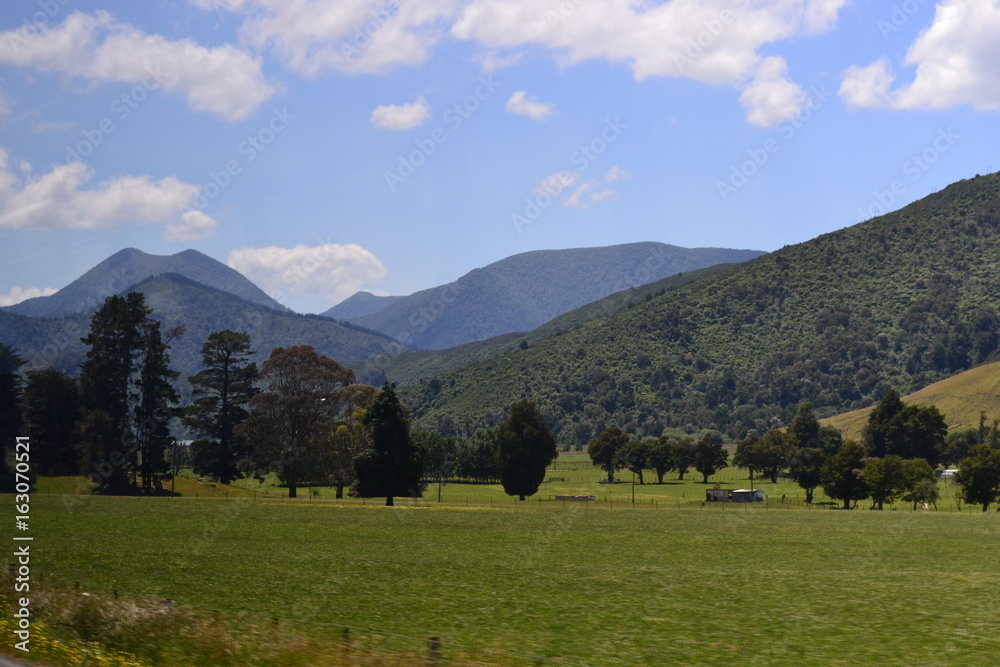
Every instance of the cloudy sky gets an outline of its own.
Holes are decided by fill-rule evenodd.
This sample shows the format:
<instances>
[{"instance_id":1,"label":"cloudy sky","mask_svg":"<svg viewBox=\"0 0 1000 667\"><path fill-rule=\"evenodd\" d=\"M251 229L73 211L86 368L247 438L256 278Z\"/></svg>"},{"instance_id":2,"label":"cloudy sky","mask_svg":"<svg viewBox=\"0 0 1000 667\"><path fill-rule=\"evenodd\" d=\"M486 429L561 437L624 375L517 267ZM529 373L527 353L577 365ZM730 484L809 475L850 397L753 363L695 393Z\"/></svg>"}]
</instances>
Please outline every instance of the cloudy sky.
<instances>
[{"instance_id":1,"label":"cloudy sky","mask_svg":"<svg viewBox=\"0 0 1000 667\"><path fill-rule=\"evenodd\" d=\"M191 247L235 267L292 309L319 312L360 289L401 295L452 280L472 269L522 251L643 241L772 250L893 210L952 182L999 168L1000 0L464 0L171 0L125 1L6 0L0 20L0 306L60 288L123 246L168 255Z\"/></svg>"}]
</instances>

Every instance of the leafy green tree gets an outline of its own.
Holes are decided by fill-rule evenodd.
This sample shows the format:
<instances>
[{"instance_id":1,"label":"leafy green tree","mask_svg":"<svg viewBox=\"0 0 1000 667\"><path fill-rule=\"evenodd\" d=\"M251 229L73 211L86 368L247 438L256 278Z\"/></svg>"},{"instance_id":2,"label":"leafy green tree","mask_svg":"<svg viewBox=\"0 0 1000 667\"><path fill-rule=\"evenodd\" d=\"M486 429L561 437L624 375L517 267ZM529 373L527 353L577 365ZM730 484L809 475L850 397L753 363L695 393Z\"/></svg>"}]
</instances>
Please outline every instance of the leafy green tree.
<instances>
[{"instance_id":1,"label":"leafy green tree","mask_svg":"<svg viewBox=\"0 0 1000 667\"><path fill-rule=\"evenodd\" d=\"M780 471L788 466L789 452L788 436L780 430L770 430L763 437L752 434L746 439L738 444L733 463L736 467L747 468L752 479L755 471L760 471L770 479L772 483L776 483Z\"/></svg>"},{"instance_id":2,"label":"leafy green tree","mask_svg":"<svg viewBox=\"0 0 1000 667\"><path fill-rule=\"evenodd\" d=\"M81 471L76 447L77 439L76 428L79 417L79 395L76 379L64 373L50 367L42 370L29 370L26 374L26 384L21 399L21 406L25 433L31 437L31 460L35 473L42 475L75 475Z\"/></svg>"},{"instance_id":3,"label":"leafy green tree","mask_svg":"<svg viewBox=\"0 0 1000 667\"><path fill-rule=\"evenodd\" d=\"M611 427L606 429L594 440L589 445L587 451L594 466L599 467L606 471L608 483L614 483L614 475L615 471L622 468L625 463L619 453L629 444L629 437L619 427Z\"/></svg>"},{"instance_id":4,"label":"leafy green tree","mask_svg":"<svg viewBox=\"0 0 1000 667\"><path fill-rule=\"evenodd\" d=\"M662 436L656 442L650 445L648 455L649 465L654 471L657 477L657 484L663 484L664 475L669 471L675 468L676 464L674 454L674 450L668 437Z\"/></svg>"},{"instance_id":5,"label":"leafy green tree","mask_svg":"<svg viewBox=\"0 0 1000 667\"><path fill-rule=\"evenodd\" d=\"M899 456L892 453L881 458L872 458L866 459L862 471L862 476L874 507L882 511L886 502L890 503L905 493L907 482L903 459Z\"/></svg>"},{"instance_id":6,"label":"leafy green tree","mask_svg":"<svg viewBox=\"0 0 1000 667\"><path fill-rule=\"evenodd\" d=\"M946 467L957 463L967 456L969 451L978 444L982 444L979 429L971 428L949 432L946 438L945 445L941 454L941 461Z\"/></svg>"},{"instance_id":7,"label":"leafy green tree","mask_svg":"<svg viewBox=\"0 0 1000 667\"><path fill-rule=\"evenodd\" d=\"M868 422L863 430L862 439L862 444L871 457L881 457L890 452L890 445L888 441L888 432L893 419L903 410L904 406L896 389L890 389L870 413Z\"/></svg>"},{"instance_id":8,"label":"leafy green tree","mask_svg":"<svg viewBox=\"0 0 1000 667\"><path fill-rule=\"evenodd\" d=\"M645 469L651 467L649 463L650 457L650 446L646 443L639 440L631 440L619 451L619 455L622 459L624 468L634 473L638 478L639 484L644 484L644 480L643 473Z\"/></svg>"},{"instance_id":9,"label":"leafy green tree","mask_svg":"<svg viewBox=\"0 0 1000 667\"><path fill-rule=\"evenodd\" d=\"M684 476L695 461L695 445L692 439L686 437L671 443L672 451L675 464L675 468L678 472L678 480L683 482Z\"/></svg>"},{"instance_id":10,"label":"leafy green tree","mask_svg":"<svg viewBox=\"0 0 1000 667\"><path fill-rule=\"evenodd\" d=\"M805 492L805 502L811 504L813 501L815 488L819 487L821 483L821 471L827 457L823 449L818 447L805 447L792 450L789 456L789 466L792 477Z\"/></svg>"},{"instance_id":11,"label":"leafy green tree","mask_svg":"<svg viewBox=\"0 0 1000 667\"><path fill-rule=\"evenodd\" d=\"M881 458L888 454L896 454L905 459L914 458L925 458L932 466L940 462L945 446L945 439L947 428L944 418L935 406L919 407L902 403L897 392L891 389L871 413L863 434L863 443L870 456Z\"/></svg>"},{"instance_id":12,"label":"leafy green tree","mask_svg":"<svg viewBox=\"0 0 1000 667\"><path fill-rule=\"evenodd\" d=\"M843 444L844 440L841 431L835 427L831 426L821 426L819 432L819 444L810 446L817 446L823 450L824 455L828 456L837 452Z\"/></svg>"},{"instance_id":13,"label":"leafy green tree","mask_svg":"<svg viewBox=\"0 0 1000 667\"><path fill-rule=\"evenodd\" d=\"M703 483L708 483L708 477L727 466L728 462L728 455L722 445L709 436L705 436L694 446L693 464L696 470L703 475Z\"/></svg>"},{"instance_id":14,"label":"leafy green tree","mask_svg":"<svg viewBox=\"0 0 1000 667\"><path fill-rule=\"evenodd\" d=\"M733 460L733 466L738 468L747 469L752 481L754 477L754 474L760 470L761 465L758 454L761 439L757 432L753 430L745 439L738 442L735 454Z\"/></svg>"},{"instance_id":15,"label":"leafy green tree","mask_svg":"<svg viewBox=\"0 0 1000 667\"><path fill-rule=\"evenodd\" d=\"M371 448L358 455L355 460L356 483L354 488L357 495L364 498L377 497L386 497L386 506L393 506L395 496L421 497L421 484L424 468L425 451L411 438L409 413L397 396L394 385L386 383L379 394L365 412L361 420L371 441Z\"/></svg>"},{"instance_id":16,"label":"leafy green tree","mask_svg":"<svg viewBox=\"0 0 1000 667\"><path fill-rule=\"evenodd\" d=\"M848 439L836 454L828 458L821 470L821 485L826 495L834 499L843 500L843 509L851 509L851 503L868 497L868 490L861 472L864 464L865 450L861 445Z\"/></svg>"},{"instance_id":17,"label":"leafy green tree","mask_svg":"<svg viewBox=\"0 0 1000 667\"><path fill-rule=\"evenodd\" d=\"M535 493L544 479L547 466L558 456L555 437L546 425L534 402L524 399L511 406L510 416L506 422L497 429L497 441L496 460L504 490L509 495L517 495L522 502L527 496Z\"/></svg>"},{"instance_id":18,"label":"leafy green tree","mask_svg":"<svg viewBox=\"0 0 1000 667\"><path fill-rule=\"evenodd\" d=\"M228 484L239 475L238 462L249 455L245 440L237 436L237 428L249 417L248 404L259 391L255 383L258 377L257 365L249 360L252 353L249 334L225 330L211 333L201 348L203 370L189 377L192 388L192 403L186 408L183 423L202 435L191 446L192 463L195 473L217 478L224 484Z\"/></svg>"},{"instance_id":19,"label":"leafy green tree","mask_svg":"<svg viewBox=\"0 0 1000 667\"><path fill-rule=\"evenodd\" d=\"M925 459L908 459L903 461L903 472L905 479L903 499L913 503L914 510L918 503L936 504L939 494L933 467Z\"/></svg>"},{"instance_id":20,"label":"leafy green tree","mask_svg":"<svg viewBox=\"0 0 1000 667\"><path fill-rule=\"evenodd\" d=\"M794 448L811 447L816 447L820 439L820 425L815 415L812 403L804 400L799 406L796 414L787 430L787 445Z\"/></svg>"},{"instance_id":21,"label":"leafy green tree","mask_svg":"<svg viewBox=\"0 0 1000 667\"><path fill-rule=\"evenodd\" d=\"M926 460L934 467L941 461L941 454L945 447L945 438L947 434L947 425L944 418L935 406L919 407L908 404L891 422L886 433L888 452L900 455L903 459L921 458Z\"/></svg>"},{"instance_id":22,"label":"leafy green tree","mask_svg":"<svg viewBox=\"0 0 1000 667\"><path fill-rule=\"evenodd\" d=\"M343 390L354 382L354 373L335 361L317 353L311 346L301 345L287 348L275 347L261 367L260 377L267 389L250 399L250 417L235 429L236 436L248 440L252 468L257 471L276 471L280 479L288 485L290 499L297 497L297 485L309 476L319 476L323 441L320 435L341 412L344 406Z\"/></svg>"},{"instance_id":23,"label":"leafy green tree","mask_svg":"<svg viewBox=\"0 0 1000 667\"><path fill-rule=\"evenodd\" d=\"M459 444L458 476L464 479L487 483L498 481L500 476L495 457L497 448L496 429L479 428L471 437Z\"/></svg>"},{"instance_id":24,"label":"leafy green tree","mask_svg":"<svg viewBox=\"0 0 1000 667\"><path fill-rule=\"evenodd\" d=\"M362 384L351 384L343 390L341 396L344 403L343 421L328 421L321 430L321 468L335 488L335 498L343 498L344 488L352 485L356 479L354 461L363 452L370 448L371 444L362 422L365 412L379 395L379 390L373 386Z\"/></svg>"},{"instance_id":25,"label":"leafy green tree","mask_svg":"<svg viewBox=\"0 0 1000 667\"><path fill-rule=\"evenodd\" d=\"M968 456L961 461L958 472L955 477L957 483L961 485L965 502L972 504L980 504L984 512L988 511L989 505L1000 498L1000 450L994 449L987 444L982 444L974 447L970 450Z\"/></svg>"}]
</instances>

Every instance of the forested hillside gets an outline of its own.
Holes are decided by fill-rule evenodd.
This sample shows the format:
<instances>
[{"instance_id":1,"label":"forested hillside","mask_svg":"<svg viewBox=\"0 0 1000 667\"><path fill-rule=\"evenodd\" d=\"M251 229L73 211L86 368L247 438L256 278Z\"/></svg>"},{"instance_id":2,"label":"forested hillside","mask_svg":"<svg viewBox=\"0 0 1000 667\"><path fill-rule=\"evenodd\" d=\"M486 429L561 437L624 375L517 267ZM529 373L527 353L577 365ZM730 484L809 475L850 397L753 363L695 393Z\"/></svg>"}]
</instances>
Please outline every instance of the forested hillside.
<instances>
[{"instance_id":1,"label":"forested hillside","mask_svg":"<svg viewBox=\"0 0 1000 667\"><path fill-rule=\"evenodd\" d=\"M529 331L559 315L624 289L650 283L675 274L726 262L740 262L762 255L759 251L710 248L689 249L658 243L635 243L607 247L536 251L516 255L470 272L454 282L400 298L372 314L350 319L355 323L384 333L408 345L422 349L443 349L516 331Z\"/></svg>"},{"instance_id":2,"label":"forested hillside","mask_svg":"<svg viewBox=\"0 0 1000 667\"><path fill-rule=\"evenodd\" d=\"M407 389L405 395L421 425L449 432L467 432L480 425L498 423L508 405L524 396L538 400L563 443L584 443L612 423L640 435L657 435L666 427L713 427L739 438L750 428L790 420L799 401L811 399L821 417L873 404L892 386L905 394L960 371L996 359L1000 330L1000 173L961 181L891 214L781 250L733 268L723 274L679 288L618 313Z\"/></svg>"}]
</instances>

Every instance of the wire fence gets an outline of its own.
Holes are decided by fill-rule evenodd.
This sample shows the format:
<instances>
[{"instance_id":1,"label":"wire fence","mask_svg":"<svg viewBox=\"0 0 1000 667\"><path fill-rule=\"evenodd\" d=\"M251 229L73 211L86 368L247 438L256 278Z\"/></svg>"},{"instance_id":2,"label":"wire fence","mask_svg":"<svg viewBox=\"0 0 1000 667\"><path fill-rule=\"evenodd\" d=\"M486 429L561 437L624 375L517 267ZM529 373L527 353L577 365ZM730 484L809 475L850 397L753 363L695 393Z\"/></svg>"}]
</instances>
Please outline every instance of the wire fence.
<instances>
[{"instance_id":1,"label":"wire fence","mask_svg":"<svg viewBox=\"0 0 1000 667\"><path fill-rule=\"evenodd\" d=\"M225 622L232 631L250 633L266 627L276 635L306 636L321 640L326 648L335 647L338 665L385 664L382 660L392 658L391 664L407 665L412 664L428 665L543 666L592 667L575 658L558 656L543 656L495 647L486 647L447 641L439 635L420 637L391 631L240 610L207 607L179 606L175 601L101 585L49 573L38 572L32 575L40 591L58 587L62 595L72 595L82 600L96 593L103 595L106 600L123 604L128 601L158 607L160 612L178 614L184 611L193 613L203 622ZM6 570L10 578L14 577L15 565L8 563Z\"/></svg>"}]
</instances>

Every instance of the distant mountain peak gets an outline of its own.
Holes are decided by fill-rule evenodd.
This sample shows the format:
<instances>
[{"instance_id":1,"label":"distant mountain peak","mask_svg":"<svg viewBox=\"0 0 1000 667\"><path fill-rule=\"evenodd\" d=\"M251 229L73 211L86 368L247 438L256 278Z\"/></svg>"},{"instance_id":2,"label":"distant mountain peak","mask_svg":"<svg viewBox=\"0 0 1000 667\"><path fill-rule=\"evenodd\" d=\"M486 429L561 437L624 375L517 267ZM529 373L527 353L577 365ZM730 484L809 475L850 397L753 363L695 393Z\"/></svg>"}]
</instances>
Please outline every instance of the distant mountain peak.
<instances>
[{"instance_id":1,"label":"distant mountain peak","mask_svg":"<svg viewBox=\"0 0 1000 667\"><path fill-rule=\"evenodd\" d=\"M89 312L99 307L108 296L122 293L152 276L174 273L200 283L232 294L247 301L279 311L289 310L270 297L240 273L220 262L196 250L189 249L167 256L149 254L136 248L128 247L116 252L65 287L50 296L33 298L6 308L10 312L37 317L59 317Z\"/></svg>"}]
</instances>

